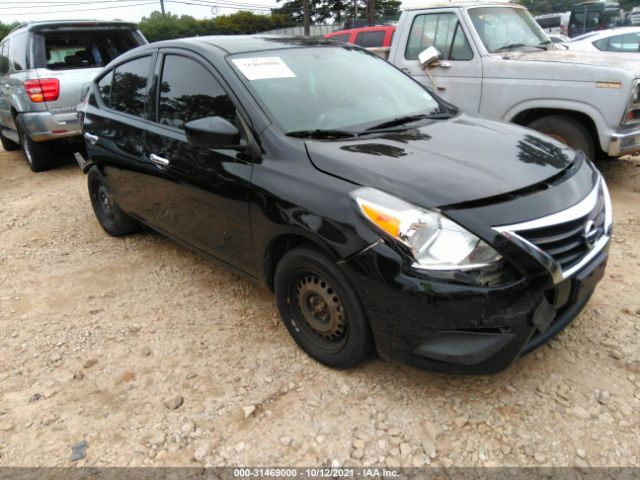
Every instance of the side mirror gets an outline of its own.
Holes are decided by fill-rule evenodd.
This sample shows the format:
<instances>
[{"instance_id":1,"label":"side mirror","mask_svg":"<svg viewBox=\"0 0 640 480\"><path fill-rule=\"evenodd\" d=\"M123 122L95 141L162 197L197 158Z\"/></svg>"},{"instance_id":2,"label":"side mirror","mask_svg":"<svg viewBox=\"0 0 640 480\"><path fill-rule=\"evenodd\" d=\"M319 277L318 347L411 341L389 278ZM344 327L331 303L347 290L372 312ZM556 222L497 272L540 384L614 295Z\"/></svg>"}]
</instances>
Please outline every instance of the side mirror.
<instances>
[{"instance_id":1,"label":"side mirror","mask_svg":"<svg viewBox=\"0 0 640 480\"><path fill-rule=\"evenodd\" d=\"M185 131L188 142L200 147L211 149L235 148L240 147L240 134L237 128L228 121L221 117L217 116L213 117L207 117L191 121L185 124Z\"/></svg>"},{"instance_id":2,"label":"side mirror","mask_svg":"<svg viewBox=\"0 0 640 480\"><path fill-rule=\"evenodd\" d=\"M420 52L418 58L420 63L423 68L425 68L431 64L439 60L441 54L437 48L431 46Z\"/></svg>"}]
</instances>

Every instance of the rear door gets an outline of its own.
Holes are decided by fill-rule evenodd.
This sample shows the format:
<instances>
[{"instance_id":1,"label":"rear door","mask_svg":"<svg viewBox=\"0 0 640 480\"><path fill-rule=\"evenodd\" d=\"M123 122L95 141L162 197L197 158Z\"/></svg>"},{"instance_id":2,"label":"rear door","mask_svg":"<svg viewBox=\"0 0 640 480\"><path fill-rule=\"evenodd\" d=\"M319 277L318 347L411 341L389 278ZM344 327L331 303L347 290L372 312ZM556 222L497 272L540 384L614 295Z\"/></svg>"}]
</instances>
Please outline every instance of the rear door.
<instances>
[{"instance_id":1,"label":"rear door","mask_svg":"<svg viewBox=\"0 0 640 480\"><path fill-rule=\"evenodd\" d=\"M116 202L125 212L132 214L146 221L152 221L148 218L146 206L154 200L148 198L155 193L143 182L148 176L144 174L156 167L143 160L142 135L146 126L150 123L148 109L148 92L154 64L155 54L148 53L126 61L106 72L96 80L97 92L90 96L84 117L83 129L85 136L88 154L104 175Z\"/></svg>"},{"instance_id":2,"label":"rear door","mask_svg":"<svg viewBox=\"0 0 640 480\"><path fill-rule=\"evenodd\" d=\"M407 12L406 22L400 21L401 30L396 33L396 48L392 49L394 57L389 59L392 63L425 85L438 93L441 97L468 112L477 113L480 105L482 81L482 59L470 40L470 35L460 18L458 9L448 10L431 9L426 12ZM429 69L430 77L418 60L420 52L431 46L437 47L443 57L440 65Z\"/></svg>"},{"instance_id":3,"label":"rear door","mask_svg":"<svg viewBox=\"0 0 640 480\"><path fill-rule=\"evenodd\" d=\"M157 84L154 93L154 112L155 124L146 129L143 140L145 160L153 163L152 176L146 180L159 194L151 199L146 207L153 211L154 224L167 233L248 273L254 273L255 269L249 220L249 200L252 191L250 181L253 160L242 152L230 149L211 150L195 146L187 141L184 129L186 123L203 117L221 116L243 131L238 111L239 106L218 74L206 60L182 50L165 49L159 54L156 71Z\"/></svg>"}]
</instances>

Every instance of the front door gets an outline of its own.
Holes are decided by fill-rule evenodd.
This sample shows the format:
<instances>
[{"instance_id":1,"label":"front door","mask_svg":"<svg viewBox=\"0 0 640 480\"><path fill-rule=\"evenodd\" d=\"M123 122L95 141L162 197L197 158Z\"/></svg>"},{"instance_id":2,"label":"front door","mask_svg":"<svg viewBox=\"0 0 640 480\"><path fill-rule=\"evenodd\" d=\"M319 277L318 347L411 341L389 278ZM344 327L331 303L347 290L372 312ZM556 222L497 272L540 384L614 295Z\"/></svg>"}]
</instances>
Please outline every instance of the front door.
<instances>
[{"instance_id":1,"label":"front door","mask_svg":"<svg viewBox=\"0 0 640 480\"><path fill-rule=\"evenodd\" d=\"M397 48L390 61L445 99L469 113L478 113L480 104L482 81L482 62L480 56L468 39L470 38L458 16L457 11L436 11L427 13L417 13L408 17L401 32L396 33ZM418 60L419 53L431 46L436 47L441 54L440 65L425 71Z\"/></svg>"},{"instance_id":2,"label":"front door","mask_svg":"<svg viewBox=\"0 0 640 480\"><path fill-rule=\"evenodd\" d=\"M144 158L154 165L155 188L154 203L146 206L154 212L154 224L167 233L248 273L253 273L255 269L249 222L250 178L252 170L252 160L242 151L230 149L207 149L195 146L187 141L184 129L186 122L206 117L219 116L238 126L236 105L225 90L215 71L204 59L178 51L166 50L158 58L156 73L157 82L153 90L153 105L151 116L156 122L145 131L143 141Z\"/></svg>"}]
</instances>

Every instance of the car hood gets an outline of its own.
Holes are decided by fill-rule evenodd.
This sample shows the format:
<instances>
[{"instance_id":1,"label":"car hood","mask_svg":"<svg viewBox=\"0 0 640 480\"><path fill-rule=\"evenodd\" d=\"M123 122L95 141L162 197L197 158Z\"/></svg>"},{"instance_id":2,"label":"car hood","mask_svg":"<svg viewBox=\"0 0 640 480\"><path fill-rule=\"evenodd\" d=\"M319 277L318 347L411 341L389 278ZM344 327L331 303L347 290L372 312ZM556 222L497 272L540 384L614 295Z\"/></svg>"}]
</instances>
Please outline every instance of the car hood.
<instances>
[{"instance_id":1,"label":"car hood","mask_svg":"<svg viewBox=\"0 0 640 480\"><path fill-rule=\"evenodd\" d=\"M494 197L526 188L549 179L570 166L576 156L574 151L552 139L525 128L463 115L447 120L437 120L413 129L339 141L310 140L305 142L312 164L321 171L360 185L379 189L424 207L438 207Z\"/></svg>"},{"instance_id":2,"label":"car hood","mask_svg":"<svg viewBox=\"0 0 640 480\"><path fill-rule=\"evenodd\" d=\"M569 45L569 50L561 49L526 51L516 51L505 54L504 57L512 60L552 62L579 65L595 66L611 68L618 68L630 71L640 76L640 67L637 54L593 51L573 50Z\"/></svg>"}]
</instances>

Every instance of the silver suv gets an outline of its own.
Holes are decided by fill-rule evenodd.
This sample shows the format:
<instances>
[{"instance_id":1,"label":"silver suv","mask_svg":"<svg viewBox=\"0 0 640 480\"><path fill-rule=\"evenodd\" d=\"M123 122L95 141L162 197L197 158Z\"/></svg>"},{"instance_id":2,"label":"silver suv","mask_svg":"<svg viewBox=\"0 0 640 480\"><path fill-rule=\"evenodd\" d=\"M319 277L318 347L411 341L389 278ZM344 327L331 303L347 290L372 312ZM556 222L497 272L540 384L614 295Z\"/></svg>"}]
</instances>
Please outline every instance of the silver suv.
<instances>
[{"instance_id":1,"label":"silver suv","mask_svg":"<svg viewBox=\"0 0 640 480\"><path fill-rule=\"evenodd\" d=\"M52 141L59 143L70 143L81 142L81 130L75 111L76 105L80 103L82 87L93 79L102 67L121 54L147 42L135 24L123 22L81 21L49 21L23 24L11 31L0 43L0 140L5 151L22 148L27 162L33 171L43 171L53 167L55 157L52 153Z\"/></svg>"}]
</instances>

